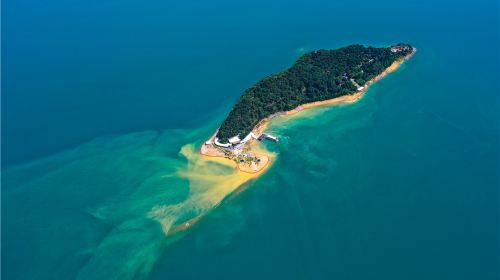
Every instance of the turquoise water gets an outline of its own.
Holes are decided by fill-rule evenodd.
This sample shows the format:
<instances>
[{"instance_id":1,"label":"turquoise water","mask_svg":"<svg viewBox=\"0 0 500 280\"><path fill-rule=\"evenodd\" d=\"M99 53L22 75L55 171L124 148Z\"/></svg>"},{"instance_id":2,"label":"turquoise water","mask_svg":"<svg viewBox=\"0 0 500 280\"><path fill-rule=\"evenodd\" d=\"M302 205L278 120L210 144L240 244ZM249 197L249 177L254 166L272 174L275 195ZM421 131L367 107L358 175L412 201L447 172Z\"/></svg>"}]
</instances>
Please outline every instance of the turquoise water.
<instances>
[{"instance_id":1,"label":"turquoise water","mask_svg":"<svg viewBox=\"0 0 500 280\"><path fill-rule=\"evenodd\" d=\"M237 4L230 2L172 4L156 2L140 3L129 1L50 1L42 3L24 0L3 3L2 125L2 279L245 279L266 278L289 279L500 279L499 212L500 131L499 6L495 1L480 1L473 4L430 1L326 2L304 3L288 2ZM266 146L278 155L266 174L245 184L245 191L227 201L222 198L240 183L228 165L200 162L195 150L216 128L241 92L261 77L288 67L303 52L321 48L335 48L351 43L386 45L405 41L418 47L418 53L393 74L371 87L365 97L356 104L317 108L296 117L276 120L269 129L283 140ZM164 231L199 214L206 216L186 233L167 238Z\"/></svg>"}]
</instances>

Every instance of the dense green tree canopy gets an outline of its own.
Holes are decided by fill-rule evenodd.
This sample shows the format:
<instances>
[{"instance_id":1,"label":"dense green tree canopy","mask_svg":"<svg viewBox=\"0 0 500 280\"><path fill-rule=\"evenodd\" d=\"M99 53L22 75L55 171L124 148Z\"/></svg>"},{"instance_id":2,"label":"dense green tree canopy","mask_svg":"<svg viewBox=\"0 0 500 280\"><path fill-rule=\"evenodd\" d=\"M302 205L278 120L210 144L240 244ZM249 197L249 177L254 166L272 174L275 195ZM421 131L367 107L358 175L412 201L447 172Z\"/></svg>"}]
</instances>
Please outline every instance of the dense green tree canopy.
<instances>
[{"instance_id":1,"label":"dense green tree canopy","mask_svg":"<svg viewBox=\"0 0 500 280\"><path fill-rule=\"evenodd\" d=\"M239 135L243 138L255 127L260 120L277 112L290 110L302 104L330 99L344 95L356 93L357 89L351 80L362 86L368 81L381 73L395 61L407 55L412 51L412 46L405 44L385 48L365 47L361 45L353 45L334 50L320 50L308 53L299 58L292 67L282 72L268 76L244 92L220 127L217 136L221 142L227 142L228 138Z\"/></svg>"}]
</instances>

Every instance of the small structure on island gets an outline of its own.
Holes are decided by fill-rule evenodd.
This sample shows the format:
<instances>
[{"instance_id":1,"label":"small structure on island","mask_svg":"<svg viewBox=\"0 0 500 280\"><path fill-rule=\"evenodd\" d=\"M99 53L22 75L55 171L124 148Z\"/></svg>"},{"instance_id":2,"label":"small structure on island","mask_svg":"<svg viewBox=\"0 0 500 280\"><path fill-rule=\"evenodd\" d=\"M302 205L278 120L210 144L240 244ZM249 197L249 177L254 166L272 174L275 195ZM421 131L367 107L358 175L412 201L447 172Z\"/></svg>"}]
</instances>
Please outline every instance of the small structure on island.
<instances>
[{"instance_id":1,"label":"small structure on island","mask_svg":"<svg viewBox=\"0 0 500 280\"><path fill-rule=\"evenodd\" d=\"M406 51L411 49L411 46L406 44L399 44L395 46L394 46L391 47L390 50L392 53L402 52L400 51Z\"/></svg>"},{"instance_id":2,"label":"small structure on island","mask_svg":"<svg viewBox=\"0 0 500 280\"><path fill-rule=\"evenodd\" d=\"M239 135L238 135L236 136L235 136L231 138L228 139L228 142L232 145L239 144L241 142L241 138L240 140Z\"/></svg>"},{"instance_id":3,"label":"small structure on island","mask_svg":"<svg viewBox=\"0 0 500 280\"><path fill-rule=\"evenodd\" d=\"M216 136L214 143L216 145L220 147L222 147L227 148L231 146L231 144L227 143L220 143L218 138Z\"/></svg>"},{"instance_id":4,"label":"small structure on island","mask_svg":"<svg viewBox=\"0 0 500 280\"><path fill-rule=\"evenodd\" d=\"M242 141L241 139L241 143L244 144L250 140L253 139L257 139L257 136L252 132L250 132Z\"/></svg>"},{"instance_id":5,"label":"small structure on island","mask_svg":"<svg viewBox=\"0 0 500 280\"><path fill-rule=\"evenodd\" d=\"M359 85L352 77L350 80L357 89L357 91L362 91L364 88L364 86Z\"/></svg>"}]
</instances>

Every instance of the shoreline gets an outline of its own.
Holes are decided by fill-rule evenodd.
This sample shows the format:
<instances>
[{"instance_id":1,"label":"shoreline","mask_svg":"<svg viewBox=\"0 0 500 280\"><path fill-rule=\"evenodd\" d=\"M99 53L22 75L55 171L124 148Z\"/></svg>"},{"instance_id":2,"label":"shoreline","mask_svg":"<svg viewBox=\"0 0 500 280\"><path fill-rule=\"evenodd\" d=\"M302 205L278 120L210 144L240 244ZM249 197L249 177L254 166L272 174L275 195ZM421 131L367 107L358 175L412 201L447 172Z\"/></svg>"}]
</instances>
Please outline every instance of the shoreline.
<instances>
[{"instance_id":1,"label":"shoreline","mask_svg":"<svg viewBox=\"0 0 500 280\"><path fill-rule=\"evenodd\" d=\"M389 74L396 70L416 53L417 49L413 48L412 52L406 56L400 59L395 61L381 73L368 81L363 85L363 89L353 93L326 100L302 104L291 110L275 113L270 116L263 119L253 128L252 132L256 135L262 134L273 119L278 116L291 116L299 113L305 110L321 106L339 104L347 104L359 101L369 89L371 85L381 80ZM220 157L228 160L234 162L228 155L214 145L214 140L218 130L200 147L200 154L207 157ZM268 168L270 166L271 156L267 151L260 150L256 157L261 157L263 164L255 169L251 170L242 166L243 164L235 162L237 171L254 174L261 172ZM254 144L255 140L251 140L247 145L250 151Z\"/></svg>"},{"instance_id":2,"label":"shoreline","mask_svg":"<svg viewBox=\"0 0 500 280\"><path fill-rule=\"evenodd\" d=\"M227 199L231 199L240 193L245 190L248 182L257 178L264 173L272 164L275 154L260 147L259 142L253 139L246 143L245 148L249 151L255 150L254 156L261 159L262 166L257 166L257 168L249 169L244 167L239 163L229 157L229 152L225 153L221 148L217 148L213 143L218 130L199 148L199 154L204 161L222 161L228 165L235 166L236 176L242 181L220 201L217 204L214 208L225 202ZM303 104L294 109L283 112L278 112L268 117L263 119L256 125L252 131L256 135L263 133L274 117L281 116L291 116L311 108L327 105L353 103L360 100L369 88L369 86L382 79L388 74L398 69L401 65L415 54L417 49L413 48L412 52L403 58L394 62L381 73L366 83L361 90L352 94L342 96L331 99ZM185 232L200 221L208 212L187 220L179 224L172 226L166 233L167 237L174 236L181 232Z\"/></svg>"},{"instance_id":3,"label":"shoreline","mask_svg":"<svg viewBox=\"0 0 500 280\"><path fill-rule=\"evenodd\" d=\"M353 103L361 99L368 90L371 85L381 80L389 74L393 72L398 69L401 65L415 54L417 49L413 47L413 51L409 54L401 59L395 61L381 73L368 81L363 85L363 89L352 94L345 95L322 101L317 101L301 105L289 111L281 112L282 115L293 115L298 113L304 110L325 105Z\"/></svg>"}]
</instances>

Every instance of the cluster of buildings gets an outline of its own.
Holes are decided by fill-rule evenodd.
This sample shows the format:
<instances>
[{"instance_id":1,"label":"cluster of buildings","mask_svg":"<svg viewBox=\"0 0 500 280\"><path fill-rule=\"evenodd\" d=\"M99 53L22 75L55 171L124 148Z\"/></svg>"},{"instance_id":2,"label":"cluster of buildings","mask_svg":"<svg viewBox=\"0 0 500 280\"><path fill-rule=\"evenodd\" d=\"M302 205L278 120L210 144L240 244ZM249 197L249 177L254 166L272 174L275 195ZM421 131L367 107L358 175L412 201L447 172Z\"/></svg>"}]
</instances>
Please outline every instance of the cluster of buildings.
<instances>
[{"instance_id":1,"label":"cluster of buildings","mask_svg":"<svg viewBox=\"0 0 500 280\"><path fill-rule=\"evenodd\" d=\"M406 45L399 45L391 47L390 51L394 53L403 51L410 50L410 46Z\"/></svg>"},{"instance_id":2,"label":"cluster of buildings","mask_svg":"<svg viewBox=\"0 0 500 280\"><path fill-rule=\"evenodd\" d=\"M221 143L217 137L215 137L214 142L215 145L219 147L226 148L231 148L235 150L241 150L247 142L251 140L252 139L256 139L260 141L267 139L271 140L276 142L279 141L277 137L267 134L264 133L259 136L255 135L252 131L245 138L241 139L240 140L239 135L233 137L228 139L228 143ZM211 144L209 139L206 143L207 144Z\"/></svg>"}]
</instances>

